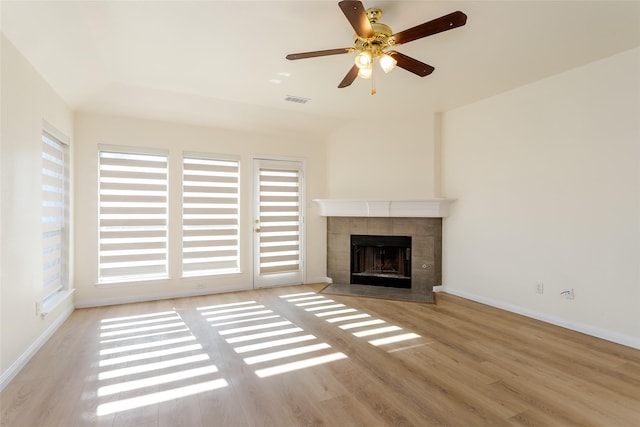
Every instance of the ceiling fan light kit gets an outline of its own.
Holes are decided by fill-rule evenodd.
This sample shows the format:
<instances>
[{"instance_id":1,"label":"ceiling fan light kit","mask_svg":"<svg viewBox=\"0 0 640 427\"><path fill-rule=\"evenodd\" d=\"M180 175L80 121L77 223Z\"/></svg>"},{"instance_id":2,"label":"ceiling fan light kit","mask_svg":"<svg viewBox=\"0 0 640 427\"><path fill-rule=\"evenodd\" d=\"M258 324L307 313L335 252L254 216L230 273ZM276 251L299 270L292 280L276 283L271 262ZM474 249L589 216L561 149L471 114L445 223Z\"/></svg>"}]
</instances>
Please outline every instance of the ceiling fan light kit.
<instances>
[{"instance_id":1,"label":"ceiling fan light kit","mask_svg":"<svg viewBox=\"0 0 640 427\"><path fill-rule=\"evenodd\" d=\"M367 51L362 51L357 55L356 56L354 62L360 69L366 68L370 68L372 64L373 60L373 58L371 52Z\"/></svg>"},{"instance_id":2,"label":"ceiling fan light kit","mask_svg":"<svg viewBox=\"0 0 640 427\"><path fill-rule=\"evenodd\" d=\"M357 76L364 79L369 79L372 77L373 71L373 67L369 67L367 68L360 68L358 72Z\"/></svg>"},{"instance_id":3,"label":"ceiling fan light kit","mask_svg":"<svg viewBox=\"0 0 640 427\"><path fill-rule=\"evenodd\" d=\"M378 59L379 63L381 67L385 73L389 73L396 66L397 62L393 57L387 54L382 54Z\"/></svg>"},{"instance_id":4,"label":"ceiling fan light kit","mask_svg":"<svg viewBox=\"0 0 640 427\"><path fill-rule=\"evenodd\" d=\"M389 26L379 22L382 12L379 8L365 9L360 1L343 1L338 2L340 8L355 31L353 39L353 47L290 54L285 57L290 60L294 60L347 53L358 52L354 60L355 64L337 87L343 88L352 84L356 77L370 79L373 74L373 65L376 60L385 73L389 73L396 65L421 77L431 74L435 68L413 58L393 50L386 50L392 47L465 25L467 17L463 12L457 11L394 34ZM371 93L377 93L374 86Z\"/></svg>"}]
</instances>

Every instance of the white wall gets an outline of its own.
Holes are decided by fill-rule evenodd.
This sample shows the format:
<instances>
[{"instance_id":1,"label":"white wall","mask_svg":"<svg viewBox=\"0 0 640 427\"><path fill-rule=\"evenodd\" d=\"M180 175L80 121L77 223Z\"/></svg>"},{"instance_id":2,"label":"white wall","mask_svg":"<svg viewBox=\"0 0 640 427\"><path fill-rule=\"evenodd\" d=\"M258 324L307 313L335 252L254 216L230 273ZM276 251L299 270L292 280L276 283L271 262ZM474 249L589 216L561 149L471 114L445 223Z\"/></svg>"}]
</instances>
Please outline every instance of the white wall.
<instances>
[{"instance_id":1,"label":"white wall","mask_svg":"<svg viewBox=\"0 0 640 427\"><path fill-rule=\"evenodd\" d=\"M640 49L635 49L446 113L443 122L443 182L445 195L458 199L444 225L444 282L448 291L534 316L625 344L640 348ZM575 291L575 300L563 299L559 293L572 287ZM544 293L540 296L533 291L537 282L544 283Z\"/></svg>"},{"instance_id":2,"label":"white wall","mask_svg":"<svg viewBox=\"0 0 640 427\"><path fill-rule=\"evenodd\" d=\"M75 274L76 280L76 306L88 306L184 295L190 295L248 289L253 286L252 263L252 247L253 229L251 209L252 179L251 162L252 156L283 157L305 160L306 164L306 200L327 196L325 178L326 160L325 149L321 142L309 136L293 135L278 137L132 118L116 117L87 113L76 113L76 119L76 241L77 253ZM211 277L182 279L175 273L170 273L170 279L138 283L126 286L116 285L97 285L98 225L98 144L157 148L169 151L170 193L179 194L181 157L183 151L191 151L241 156L241 274ZM306 282L323 281L326 277L326 221L318 215L318 208L308 201L306 212ZM180 222L171 219L179 217L180 209L177 205L170 208L170 252L177 249L181 233ZM179 257L170 255L170 271L180 272Z\"/></svg>"},{"instance_id":3,"label":"white wall","mask_svg":"<svg viewBox=\"0 0 640 427\"><path fill-rule=\"evenodd\" d=\"M335 130L327 140L328 166L327 174L329 194L330 198L415 200L432 198L437 195L435 170L438 163L436 145L434 141L434 115L430 111L419 117L396 120L375 120L354 122Z\"/></svg>"},{"instance_id":4,"label":"white wall","mask_svg":"<svg viewBox=\"0 0 640 427\"><path fill-rule=\"evenodd\" d=\"M0 385L4 385L30 357L52 331L74 309L71 298L66 299L44 318L36 314L36 302L42 301L42 193L41 186L42 164L42 133L44 120L69 137L73 137L73 117L71 112L35 70L2 34L1 41L1 144L0 273L0 340ZM73 152L73 138L70 147Z\"/></svg>"}]
</instances>

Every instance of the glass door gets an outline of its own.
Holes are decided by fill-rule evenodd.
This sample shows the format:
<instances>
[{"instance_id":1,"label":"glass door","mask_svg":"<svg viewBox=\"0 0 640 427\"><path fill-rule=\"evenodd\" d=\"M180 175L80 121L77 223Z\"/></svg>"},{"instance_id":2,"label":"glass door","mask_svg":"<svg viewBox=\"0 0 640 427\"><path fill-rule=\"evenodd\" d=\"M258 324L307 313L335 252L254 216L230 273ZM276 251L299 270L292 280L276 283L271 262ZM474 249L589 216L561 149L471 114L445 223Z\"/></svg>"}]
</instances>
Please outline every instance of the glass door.
<instances>
[{"instance_id":1,"label":"glass door","mask_svg":"<svg viewBox=\"0 0 640 427\"><path fill-rule=\"evenodd\" d=\"M258 288L302 283L303 279L303 169L303 162L278 160L254 159L254 287Z\"/></svg>"}]
</instances>

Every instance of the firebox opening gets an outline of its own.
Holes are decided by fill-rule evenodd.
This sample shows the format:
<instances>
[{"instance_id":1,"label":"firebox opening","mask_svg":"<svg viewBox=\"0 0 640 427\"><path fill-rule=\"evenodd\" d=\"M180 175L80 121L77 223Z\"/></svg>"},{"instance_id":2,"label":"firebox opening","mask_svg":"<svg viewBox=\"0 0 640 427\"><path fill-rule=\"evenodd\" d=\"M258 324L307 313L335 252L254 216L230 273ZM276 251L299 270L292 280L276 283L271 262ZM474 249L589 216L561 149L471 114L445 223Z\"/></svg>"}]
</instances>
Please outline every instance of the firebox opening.
<instances>
[{"instance_id":1,"label":"firebox opening","mask_svg":"<svg viewBox=\"0 0 640 427\"><path fill-rule=\"evenodd\" d=\"M411 236L405 236L351 235L351 261L350 284L358 284L402 288L411 288Z\"/></svg>"}]
</instances>

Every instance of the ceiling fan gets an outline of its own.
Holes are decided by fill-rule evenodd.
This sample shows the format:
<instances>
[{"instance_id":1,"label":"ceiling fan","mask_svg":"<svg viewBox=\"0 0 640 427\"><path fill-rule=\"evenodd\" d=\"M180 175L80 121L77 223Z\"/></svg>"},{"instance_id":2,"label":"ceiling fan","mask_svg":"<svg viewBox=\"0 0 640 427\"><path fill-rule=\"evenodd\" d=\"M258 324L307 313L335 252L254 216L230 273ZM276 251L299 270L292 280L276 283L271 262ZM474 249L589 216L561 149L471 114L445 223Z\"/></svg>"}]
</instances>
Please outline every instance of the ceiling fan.
<instances>
[{"instance_id":1,"label":"ceiling fan","mask_svg":"<svg viewBox=\"0 0 640 427\"><path fill-rule=\"evenodd\" d=\"M430 74L434 71L434 67L389 48L465 25L467 17L463 12L457 11L394 34L388 25L378 22L383 12L377 8L365 9L360 1L343 1L337 2L340 8L355 31L353 47L289 54L285 59L294 60L356 52L355 63L337 87L341 89L352 84L356 77L368 79L372 77L374 63L376 59L383 70L386 74L396 66L422 77ZM375 85L372 87L372 95L376 93Z\"/></svg>"}]
</instances>

